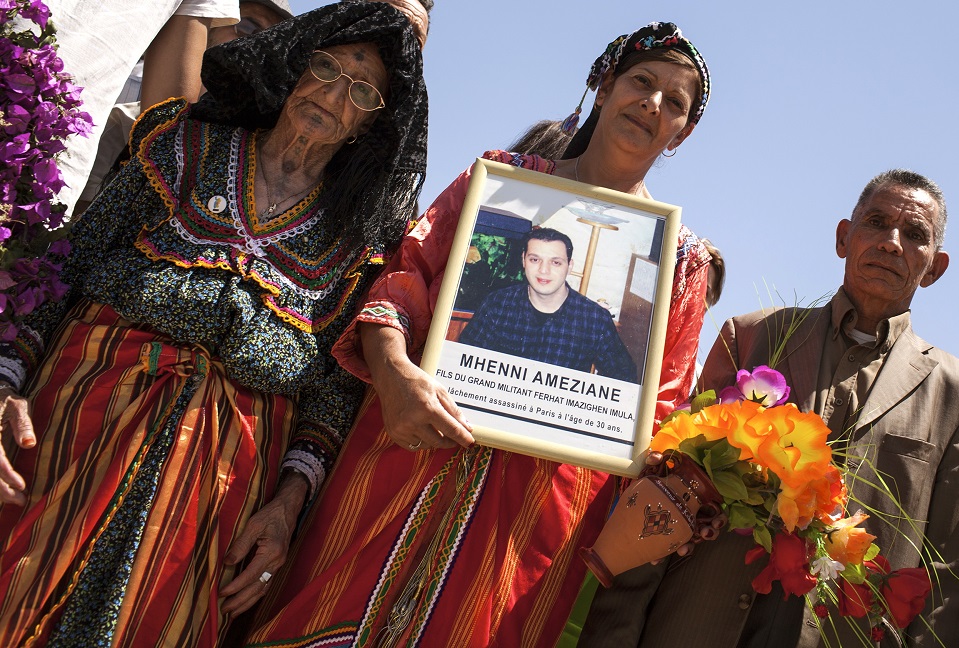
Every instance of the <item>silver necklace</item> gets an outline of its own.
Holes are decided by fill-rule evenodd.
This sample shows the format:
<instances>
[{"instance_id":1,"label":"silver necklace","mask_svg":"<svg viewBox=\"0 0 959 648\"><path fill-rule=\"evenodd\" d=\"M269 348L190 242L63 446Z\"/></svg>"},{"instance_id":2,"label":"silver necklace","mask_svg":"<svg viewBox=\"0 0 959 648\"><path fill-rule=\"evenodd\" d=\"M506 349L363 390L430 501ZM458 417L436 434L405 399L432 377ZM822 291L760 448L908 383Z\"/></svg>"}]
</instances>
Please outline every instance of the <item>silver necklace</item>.
<instances>
[{"instance_id":1,"label":"silver necklace","mask_svg":"<svg viewBox=\"0 0 959 648\"><path fill-rule=\"evenodd\" d=\"M264 218L268 218L272 217L278 206L277 201L273 200L272 194L270 190L270 185L265 176L265 171L261 170L261 177L263 180L267 195L269 206L265 211L261 212L260 217ZM305 190L294 196L283 201L283 204L290 203L295 205L300 199L315 188L311 186Z\"/></svg>"},{"instance_id":2,"label":"silver necklace","mask_svg":"<svg viewBox=\"0 0 959 648\"><path fill-rule=\"evenodd\" d=\"M285 199L282 203L279 203L273 199L269 181L266 177L265 170L262 164L256 164L256 170L262 179L266 192L269 205L267 209L259 214L260 218L269 219L273 217L274 212L276 212L279 204L296 204L300 199L316 187L308 185L307 189L290 198ZM262 153L262 147L258 146L256 153Z\"/></svg>"}]
</instances>

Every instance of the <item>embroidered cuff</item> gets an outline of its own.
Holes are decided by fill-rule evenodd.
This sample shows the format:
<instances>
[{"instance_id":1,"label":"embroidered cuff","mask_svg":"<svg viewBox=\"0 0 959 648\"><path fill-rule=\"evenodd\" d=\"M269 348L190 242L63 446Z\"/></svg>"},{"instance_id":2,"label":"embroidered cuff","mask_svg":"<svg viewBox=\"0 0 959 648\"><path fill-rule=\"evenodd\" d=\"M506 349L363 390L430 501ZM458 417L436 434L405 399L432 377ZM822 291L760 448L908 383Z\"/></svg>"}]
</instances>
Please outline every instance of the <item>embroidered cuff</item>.
<instances>
[{"instance_id":1,"label":"embroidered cuff","mask_svg":"<svg viewBox=\"0 0 959 648\"><path fill-rule=\"evenodd\" d=\"M393 303L385 301L369 302L363 308L357 316L356 320L360 321L384 325L400 330L403 333L408 345L412 343L410 324L410 320L407 314L399 310Z\"/></svg>"},{"instance_id":2,"label":"embroidered cuff","mask_svg":"<svg viewBox=\"0 0 959 648\"><path fill-rule=\"evenodd\" d=\"M37 332L28 326L21 324L16 338L10 342L0 344L0 379L5 381L21 393L29 373L36 368L43 351L43 345Z\"/></svg>"},{"instance_id":3,"label":"embroidered cuff","mask_svg":"<svg viewBox=\"0 0 959 648\"><path fill-rule=\"evenodd\" d=\"M299 473L306 478L310 486L308 501L312 501L318 492L326 476L326 470L321 459L310 452L298 449L291 449L286 454L281 464L281 470L290 469Z\"/></svg>"}]
</instances>

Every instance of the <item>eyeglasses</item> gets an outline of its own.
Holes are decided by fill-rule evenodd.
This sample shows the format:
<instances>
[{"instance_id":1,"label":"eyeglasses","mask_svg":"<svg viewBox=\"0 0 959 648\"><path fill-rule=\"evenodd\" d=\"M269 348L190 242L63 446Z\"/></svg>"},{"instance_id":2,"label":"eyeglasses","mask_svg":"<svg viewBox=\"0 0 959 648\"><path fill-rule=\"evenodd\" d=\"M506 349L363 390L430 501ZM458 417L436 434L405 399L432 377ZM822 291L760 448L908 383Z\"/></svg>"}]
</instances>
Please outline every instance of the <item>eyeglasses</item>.
<instances>
[{"instance_id":1,"label":"eyeglasses","mask_svg":"<svg viewBox=\"0 0 959 648\"><path fill-rule=\"evenodd\" d=\"M381 94L376 87L365 81L358 81L343 72L342 66L336 58L327 52L315 50L310 58L309 67L314 77L320 81L330 83L337 81L341 77L345 77L350 81L349 94L351 100L358 109L365 111L374 111L384 107L385 103Z\"/></svg>"}]
</instances>

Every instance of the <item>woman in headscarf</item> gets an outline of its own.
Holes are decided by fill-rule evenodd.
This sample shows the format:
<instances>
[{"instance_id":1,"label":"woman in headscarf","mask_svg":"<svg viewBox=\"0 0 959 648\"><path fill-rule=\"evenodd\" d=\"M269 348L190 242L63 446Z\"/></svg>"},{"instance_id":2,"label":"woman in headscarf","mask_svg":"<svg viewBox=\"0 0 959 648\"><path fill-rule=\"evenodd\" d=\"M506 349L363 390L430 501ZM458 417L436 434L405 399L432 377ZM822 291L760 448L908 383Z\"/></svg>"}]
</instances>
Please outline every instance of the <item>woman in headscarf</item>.
<instances>
[{"instance_id":1,"label":"woman in headscarf","mask_svg":"<svg viewBox=\"0 0 959 648\"><path fill-rule=\"evenodd\" d=\"M554 646L584 578L585 566L575 553L595 540L613 502L616 480L608 474L472 444L468 423L445 389L417 366L430 323L470 176L466 171L435 200L375 284L362 311L333 349L342 366L373 384L376 393L352 431L281 586L271 589L261 608L252 646L374 645L379 646ZM499 151L486 153L488 159L648 197L644 176L662 153L674 150L691 134L708 101L709 75L701 55L672 23L654 23L615 40L593 66L587 85L597 90L594 110L570 144L570 159L557 161ZM703 314L709 256L699 239L683 227L669 312L670 327L656 419L668 414L689 393Z\"/></svg>"},{"instance_id":2,"label":"woman in headscarf","mask_svg":"<svg viewBox=\"0 0 959 648\"><path fill-rule=\"evenodd\" d=\"M426 100L419 46L406 16L384 2L328 6L207 52L203 69L208 95L195 106L172 99L142 114L131 134L133 158L75 225L63 279L72 287L66 298L34 314L13 343L2 346L4 438L19 443L12 467L0 461L0 480L8 487L0 513L0 645L212 646L222 642L230 616L256 603L283 562L299 514L324 481L363 397L365 385L337 366L329 351L407 227L426 167ZM230 543L255 522L255 553L244 567L245 550Z\"/></svg>"}]
</instances>

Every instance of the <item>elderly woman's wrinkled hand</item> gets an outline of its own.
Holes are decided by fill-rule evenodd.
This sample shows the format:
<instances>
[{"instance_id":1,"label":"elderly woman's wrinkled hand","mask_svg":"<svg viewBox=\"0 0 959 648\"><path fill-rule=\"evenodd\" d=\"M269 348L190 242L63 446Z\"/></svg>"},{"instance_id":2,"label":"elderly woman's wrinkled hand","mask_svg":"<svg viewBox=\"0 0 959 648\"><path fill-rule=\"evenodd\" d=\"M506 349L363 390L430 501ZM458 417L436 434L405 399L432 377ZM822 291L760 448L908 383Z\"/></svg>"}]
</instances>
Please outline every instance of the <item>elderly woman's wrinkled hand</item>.
<instances>
[{"instance_id":1,"label":"elderly woman's wrinkled hand","mask_svg":"<svg viewBox=\"0 0 959 648\"><path fill-rule=\"evenodd\" d=\"M11 437L18 447L28 449L34 447L36 440L30 416L28 403L10 385L0 384L0 442ZM0 443L0 502L24 507L27 501L25 493L26 483L22 476L15 471L7 456L4 445Z\"/></svg>"},{"instance_id":2,"label":"elderly woman's wrinkled hand","mask_svg":"<svg viewBox=\"0 0 959 648\"><path fill-rule=\"evenodd\" d=\"M696 517L698 527L694 532L690 541L680 546L674 553L681 557L690 555L693 551L695 545L705 540L715 540L728 521L728 517L720 509L707 505L700 508ZM647 466L659 466L665 458L658 452L649 452L646 457L645 462ZM662 560L655 560L651 564L658 564Z\"/></svg>"},{"instance_id":3,"label":"elderly woman's wrinkled hand","mask_svg":"<svg viewBox=\"0 0 959 648\"><path fill-rule=\"evenodd\" d=\"M308 496L309 486L307 480L292 472L282 480L273 499L251 517L245 528L233 541L225 559L227 565L236 565L253 552L248 564L233 580L220 591L220 596L225 599L220 609L226 614L237 615L249 609L267 592L269 581L282 567L286 562L297 518Z\"/></svg>"}]
</instances>

